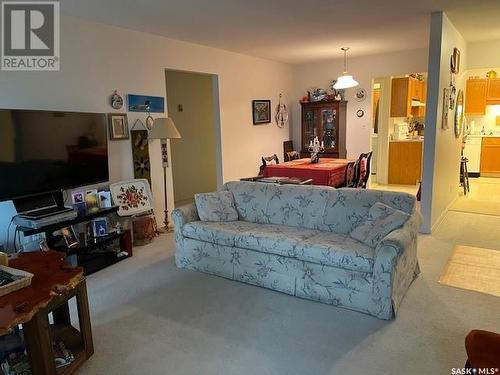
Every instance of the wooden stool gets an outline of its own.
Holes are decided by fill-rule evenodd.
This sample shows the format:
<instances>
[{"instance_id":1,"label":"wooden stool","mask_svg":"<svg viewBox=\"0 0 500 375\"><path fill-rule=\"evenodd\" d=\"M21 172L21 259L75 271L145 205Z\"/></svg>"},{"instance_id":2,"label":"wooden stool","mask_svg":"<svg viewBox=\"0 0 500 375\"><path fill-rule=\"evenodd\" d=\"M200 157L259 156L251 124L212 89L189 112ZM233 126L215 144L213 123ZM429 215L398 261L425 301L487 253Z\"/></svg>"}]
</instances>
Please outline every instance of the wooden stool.
<instances>
[{"instance_id":1,"label":"wooden stool","mask_svg":"<svg viewBox=\"0 0 500 375\"><path fill-rule=\"evenodd\" d=\"M468 195L467 194L470 190L469 183L469 179L467 165L468 159L462 155L461 159L460 168L460 185L463 186L464 191L464 195Z\"/></svg>"}]
</instances>

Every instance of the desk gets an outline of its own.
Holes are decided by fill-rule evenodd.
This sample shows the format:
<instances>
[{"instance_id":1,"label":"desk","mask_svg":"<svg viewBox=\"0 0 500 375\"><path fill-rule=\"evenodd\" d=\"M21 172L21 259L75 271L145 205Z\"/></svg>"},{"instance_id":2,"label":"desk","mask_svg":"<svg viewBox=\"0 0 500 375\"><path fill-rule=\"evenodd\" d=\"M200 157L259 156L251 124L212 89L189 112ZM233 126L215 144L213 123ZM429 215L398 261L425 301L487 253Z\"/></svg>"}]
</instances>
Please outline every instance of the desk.
<instances>
[{"instance_id":1,"label":"desk","mask_svg":"<svg viewBox=\"0 0 500 375\"><path fill-rule=\"evenodd\" d=\"M345 174L347 165L351 160L346 159L320 158L319 163L311 164L309 158L303 158L275 165L268 165L264 170L264 177L293 177L301 179L313 179L313 185L319 185L337 187L343 186L345 182Z\"/></svg>"},{"instance_id":2,"label":"desk","mask_svg":"<svg viewBox=\"0 0 500 375\"><path fill-rule=\"evenodd\" d=\"M8 263L10 267L33 273L34 277L30 286L0 297L0 334L6 334L18 324L22 324L26 348L33 375L72 375L77 368L94 353L88 304L86 284L82 268L71 267L64 261L64 254L53 251L44 252L22 253ZM74 360L71 364L56 371L52 343L55 341L63 341L67 347L74 355ZM76 298L80 330L72 327L68 299ZM54 324L49 323L48 313L53 313Z\"/></svg>"}]
</instances>

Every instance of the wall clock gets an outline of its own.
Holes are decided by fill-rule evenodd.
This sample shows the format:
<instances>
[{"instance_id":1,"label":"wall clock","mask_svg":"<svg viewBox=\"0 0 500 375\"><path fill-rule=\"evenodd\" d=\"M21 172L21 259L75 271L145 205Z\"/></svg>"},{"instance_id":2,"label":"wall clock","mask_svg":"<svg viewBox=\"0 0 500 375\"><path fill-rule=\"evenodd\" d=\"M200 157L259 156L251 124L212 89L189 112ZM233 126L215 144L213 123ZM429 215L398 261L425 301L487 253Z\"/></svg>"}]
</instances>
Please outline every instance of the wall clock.
<instances>
[{"instance_id":1,"label":"wall clock","mask_svg":"<svg viewBox=\"0 0 500 375\"><path fill-rule=\"evenodd\" d=\"M357 117L360 118L364 116L364 111L361 109L359 109L356 113Z\"/></svg>"}]
</instances>

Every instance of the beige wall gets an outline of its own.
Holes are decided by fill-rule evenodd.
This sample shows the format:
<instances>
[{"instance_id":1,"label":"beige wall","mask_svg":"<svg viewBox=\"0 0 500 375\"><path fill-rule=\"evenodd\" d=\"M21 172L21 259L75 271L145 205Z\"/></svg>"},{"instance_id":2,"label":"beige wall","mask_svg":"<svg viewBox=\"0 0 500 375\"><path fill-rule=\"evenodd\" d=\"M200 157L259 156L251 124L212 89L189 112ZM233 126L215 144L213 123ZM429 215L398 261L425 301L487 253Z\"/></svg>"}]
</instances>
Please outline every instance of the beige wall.
<instances>
[{"instance_id":1,"label":"beige wall","mask_svg":"<svg viewBox=\"0 0 500 375\"><path fill-rule=\"evenodd\" d=\"M195 193L213 191L217 189L216 160L216 131L213 90L213 80L217 78L212 75L173 71L166 71L167 102L169 115L173 120L183 139L171 140L172 170L175 202L191 199ZM178 105L182 105L183 110L179 111Z\"/></svg>"},{"instance_id":2,"label":"beige wall","mask_svg":"<svg viewBox=\"0 0 500 375\"><path fill-rule=\"evenodd\" d=\"M222 167L222 178L227 181L254 174L258 168L261 155L280 153L282 149L282 142L290 138L290 126L280 129L276 125L252 126L251 99L271 99L275 106L281 91L288 106L292 97L292 68L285 64L179 41L159 36L87 21L67 16L61 16L61 70L57 72L10 72L0 71L0 108L23 108L107 113L114 112L108 102L114 89L123 95L128 93L166 96L165 69L184 70L218 75L219 85ZM115 182L133 177L132 155L130 141L109 141L109 153L110 181ZM160 222L163 218L164 194L159 140L150 143L150 152L152 167L152 187L155 211ZM0 244L5 239L7 226L14 212L12 203L0 203ZM167 171L167 190L170 213L173 207L172 171L170 167ZM129 126L133 125L136 119L146 120L145 114L128 112ZM167 114L152 114L156 117ZM127 112L124 108L118 112Z\"/></svg>"},{"instance_id":3,"label":"beige wall","mask_svg":"<svg viewBox=\"0 0 500 375\"><path fill-rule=\"evenodd\" d=\"M461 68L456 77L456 83L457 95L459 89L464 90L468 53L465 40L443 12L436 12L431 16L431 28L428 77L428 84L424 154L424 172L422 190L422 213L424 217L423 231L430 232L439 224L450 206L458 196L458 185L461 145L462 139L455 137L453 122L455 111L448 111L449 119L449 130L442 129L443 89L449 87L450 81L450 58L455 47L461 51Z\"/></svg>"},{"instance_id":4,"label":"beige wall","mask_svg":"<svg viewBox=\"0 0 500 375\"><path fill-rule=\"evenodd\" d=\"M495 40L485 41L470 43L467 44L468 54L467 69L483 68L492 67L496 66L500 66L500 39Z\"/></svg>"}]
</instances>

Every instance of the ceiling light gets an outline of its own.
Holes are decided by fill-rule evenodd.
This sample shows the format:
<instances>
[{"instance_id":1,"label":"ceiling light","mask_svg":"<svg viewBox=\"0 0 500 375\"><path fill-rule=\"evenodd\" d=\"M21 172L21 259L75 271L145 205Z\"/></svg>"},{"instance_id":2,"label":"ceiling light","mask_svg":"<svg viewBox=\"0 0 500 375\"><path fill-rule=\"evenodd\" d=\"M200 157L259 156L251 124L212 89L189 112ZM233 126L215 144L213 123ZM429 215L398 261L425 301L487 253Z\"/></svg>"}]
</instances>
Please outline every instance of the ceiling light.
<instances>
[{"instance_id":1,"label":"ceiling light","mask_svg":"<svg viewBox=\"0 0 500 375\"><path fill-rule=\"evenodd\" d=\"M344 53L344 70L342 75L337 78L337 82L334 84L333 88L336 89L344 89L353 87L358 86L359 83L355 80L354 81L353 76L348 74L347 67L347 51L350 49L347 47L342 47L341 49Z\"/></svg>"}]
</instances>

